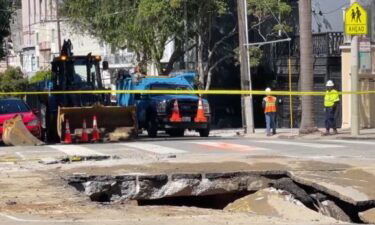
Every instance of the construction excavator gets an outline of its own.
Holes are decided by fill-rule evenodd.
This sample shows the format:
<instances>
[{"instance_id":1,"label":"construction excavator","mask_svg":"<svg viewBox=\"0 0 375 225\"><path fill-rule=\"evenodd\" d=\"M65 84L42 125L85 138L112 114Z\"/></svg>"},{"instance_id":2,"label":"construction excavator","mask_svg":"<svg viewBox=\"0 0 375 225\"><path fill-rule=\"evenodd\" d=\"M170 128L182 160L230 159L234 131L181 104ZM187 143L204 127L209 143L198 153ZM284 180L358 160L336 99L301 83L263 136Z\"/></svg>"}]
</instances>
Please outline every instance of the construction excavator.
<instances>
[{"instance_id":1,"label":"construction excavator","mask_svg":"<svg viewBox=\"0 0 375 225\"><path fill-rule=\"evenodd\" d=\"M42 126L45 135L44 140L49 143L64 142L72 143L77 142L89 142L92 140L90 137L95 129L100 135L100 141L117 141L131 138L137 135L136 110L134 106L125 107L115 106L111 106L110 94L105 94L94 92L100 90L104 90L100 69L101 56L89 54L85 56L74 56L72 51L73 47L70 40L64 40L60 55L54 58L51 64L52 72L52 76L44 81L34 86L33 91L61 92L68 91L82 91L80 90L92 91L92 93L71 93L35 95L28 95L27 100L28 104L39 113L42 122ZM83 140L82 135L89 136L89 139Z\"/></svg>"}]
</instances>

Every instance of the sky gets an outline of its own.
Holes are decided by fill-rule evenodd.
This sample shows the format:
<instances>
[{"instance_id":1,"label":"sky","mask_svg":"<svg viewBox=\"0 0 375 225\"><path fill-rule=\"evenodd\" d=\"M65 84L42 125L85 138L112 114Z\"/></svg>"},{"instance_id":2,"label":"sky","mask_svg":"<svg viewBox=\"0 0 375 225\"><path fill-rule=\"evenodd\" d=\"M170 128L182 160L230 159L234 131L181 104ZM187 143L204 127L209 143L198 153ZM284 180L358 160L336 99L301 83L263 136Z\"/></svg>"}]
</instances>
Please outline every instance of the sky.
<instances>
[{"instance_id":1,"label":"sky","mask_svg":"<svg viewBox=\"0 0 375 225\"><path fill-rule=\"evenodd\" d=\"M318 33L319 29L319 25L321 28L321 32L344 32L343 9L350 7L350 0L312 0L313 20L312 18L313 31ZM358 0L364 6L369 4L375 0Z\"/></svg>"},{"instance_id":2,"label":"sky","mask_svg":"<svg viewBox=\"0 0 375 225\"><path fill-rule=\"evenodd\" d=\"M343 9L350 5L350 0L313 0L312 3L313 17L312 22L314 32L319 32L319 25L322 32L344 32Z\"/></svg>"}]
</instances>

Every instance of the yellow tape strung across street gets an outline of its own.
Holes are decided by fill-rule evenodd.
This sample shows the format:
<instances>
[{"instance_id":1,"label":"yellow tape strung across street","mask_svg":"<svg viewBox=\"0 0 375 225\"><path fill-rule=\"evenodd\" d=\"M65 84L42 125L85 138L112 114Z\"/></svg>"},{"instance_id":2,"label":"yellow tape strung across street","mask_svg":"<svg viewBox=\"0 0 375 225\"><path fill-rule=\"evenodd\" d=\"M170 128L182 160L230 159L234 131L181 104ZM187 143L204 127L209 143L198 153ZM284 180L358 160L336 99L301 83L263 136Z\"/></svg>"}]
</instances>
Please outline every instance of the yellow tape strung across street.
<instances>
[{"instance_id":1,"label":"yellow tape strung across street","mask_svg":"<svg viewBox=\"0 0 375 225\"><path fill-rule=\"evenodd\" d=\"M0 96L3 95L50 95L73 94L167 94L178 95L189 94L212 95L266 95L267 93L264 91L259 91L255 90L251 91L237 90L79 90L77 91L55 91L47 92L49 91L26 92L0 92ZM326 92L310 92L288 91L273 91L268 94L279 96L324 96ZM344 92L339 92L340 95L347 95L356 94L360 95L369 94L375 94L375 89L370 91Z\"/></svg>"}]
</instances>

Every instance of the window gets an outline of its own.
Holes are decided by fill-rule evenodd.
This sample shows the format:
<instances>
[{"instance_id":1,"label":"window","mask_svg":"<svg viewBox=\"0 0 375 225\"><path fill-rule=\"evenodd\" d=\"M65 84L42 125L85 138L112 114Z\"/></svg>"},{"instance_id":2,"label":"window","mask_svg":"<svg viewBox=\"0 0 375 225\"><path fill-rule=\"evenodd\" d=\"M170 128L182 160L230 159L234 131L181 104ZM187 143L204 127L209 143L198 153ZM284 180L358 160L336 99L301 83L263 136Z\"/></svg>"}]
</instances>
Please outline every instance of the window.
<instances>
[{"instance_id":1,"label":"window","mask_svg":"<svg viewBox=\"0 0 375 225\"><path fill-rule=\"evenodd\" d=\"M36 4L36 0L33 1L34 11L34 15L33 13L34 17L33 15L34 19L34 23L36 23L37 13Z\"/></svg>"},{"instance_id":2,"label":"window","mask_svg":"<svg viewBox=\"0 0 375 225\"><path fill-rule=\"evenodd\" d=\"M155 84L151 85L150 90L192 90L189 86L181 85L168 84L164 84L160 83L162 84Z\"/></svg>"},{"instance_id":3,"label":"window","mask_svg":"<svg viewBox=\"0 0 375 225\"><path fill-rule=\"evenodd\" d=\"M29 107L21 100L15 99L10 99L8 100L0 100L0 114L2 115L4 114L19 113L27 112L31 111Z\"/></svg>"},{"instance_id":4,"label":"window","mask_svg":"<svg viewBox=\"0 0 375 225\"><path fill-rule=\"evenodd\" d=\"M36 59L35 55L32 55L31 58L31 71L36 71Z\"/></svg>"},{"instance_id":5,"label":"window","mask_svg":"<svg viewBox=\"0 0 375 225\"><path fill-rule=\"evenodd\" d=\"M55 29L52 29L51 34L51 43L55 43L56 36L55 38L56 35L55 34Z\"/></svg>"}]
</instances>

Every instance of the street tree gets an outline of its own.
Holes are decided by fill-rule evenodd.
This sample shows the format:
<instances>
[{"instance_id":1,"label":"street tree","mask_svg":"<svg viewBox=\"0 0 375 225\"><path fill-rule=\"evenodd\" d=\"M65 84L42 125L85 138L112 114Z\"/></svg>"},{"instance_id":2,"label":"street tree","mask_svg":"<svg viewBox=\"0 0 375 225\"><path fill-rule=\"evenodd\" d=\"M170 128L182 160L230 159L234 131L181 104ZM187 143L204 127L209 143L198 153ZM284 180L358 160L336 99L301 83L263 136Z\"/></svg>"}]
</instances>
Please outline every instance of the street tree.
<instances>
[{"instance_id":1,"label":"street tree","mask_svg":"<svg viewBox=\"0 0 375 225\"><path fill-rule=\"evenodd\" d=\"M22 72L20 68L16 68L10 67L3 73L0 73L0 91L3 92L13 92L22 91L26 90L28 84L28 80L24 77Z\"/></svg>"},{"instance_id":2,"label":"street tree","mask_svg":"<svg viewBox=\"0 0 375 225\"><path fill-rule=\"evenodd\" d=\"M253 32L257 36L264 42L277 39L281 37L285 37L287 33L292 32L292 27L287 24L286 19L290 14L292 10L291 6L284 0L247 0L248 6L248 13L251 19L249 25L249 30ZM260 63L263 56L263 52L260 45L258 46L253 46L249 48L251 61L251 66L258 66Z\"/></svg>"},{"instance_id":3,"label":"street tree","mask_svg":"<svg viewBox=\"0 0 375 225\"><path fill-rule=\"evenodd\" d=\"M312 18L311 11L311 0L299 0L299 9L300 31L300 69L301 91L304 92L308 92L313 91L313 59L314 61L313 54L312 31L311 18ZM315 132L317 129L315 125L313 110L313 96L302 96L302 113L301 124L299 132L302 133L308 133Z\"/></svg>"},{"instance_id":4,"label":"street tree","mask_svg":"<svg viewBox=\"0 0 375 225\"><path fill-rule=\"evenodd\" d=\"M29 83L32 84L33 84L45 81L46 80L51 79L52 75L52 71L50 70L39 70L41 71L37 71L34 76L31 77Z\"/></svg>"},{"instance_id":5,"label":"street tree","mask_svg":"<svg viewBox=\"0 0 375 225\"><path fill-rule=\"evenodd\" d=\"M60 7L61 11L61 15L68 17L71 24L75 25L75 27L88 33L110 44L116 48L127 48L132 50L137 54L137 59L141 66L149 62L155 63L160 73L161 71L161 65L160 60L162 59L165 47L169 41L173 40L183 27L180 15L179 9L174 7L174 1L144 0L110 0L92 1L70 0L65 0Z\"/></svg>"},{"instance_id":6,"label":"street tree","mask_svg":"<svg viewBox=\"0 0 375 225\"><path fill-rule=\"evenodd\" d=\"M228 2L224 0L208 0L204 1L196 0L191 0L189 1L180 1L186 4L187 9L188 27L191 42L196 45L197 55L197 62L196 69L198 73L200 87L207 90L210 89L213 73L220 64L226 60L234 58L235 54L233 46L227 45L226 41L232 37L237 33L237 26L234 24L227 23L221 18L230 17L236 18L232 10L230 12Z\"/></svg>"},{"instance_id":7,"label":"street tree","mask_svg":"<svg viewBox=\"0 0 375 225\"><path fill-rule=\"evenodd\" d=\"M65 0L60 7L61 14L69 18L70 23L74 24L79 29L85 31L115 47L132 49L136 53L138 61L144 65L150 61L156 64L160 74L161 70L161 61L165 47L170 41L174 41L174 51L166 67L166 73L170 72L177 61L181 60L185 53L196 47L197 51L197 69L200 82L205 89L209 89L213 71L220 63L234 56L233 48L226 51L225 41L236 33L235 24L228 28L217 23L217 17L229 14L226 0L172 0L168 1L150 0L107 0L95 1ZM221 37L216 39L216 35ZM221 52L222 57L217 52Z\"/></svg>"}]
</instances>

